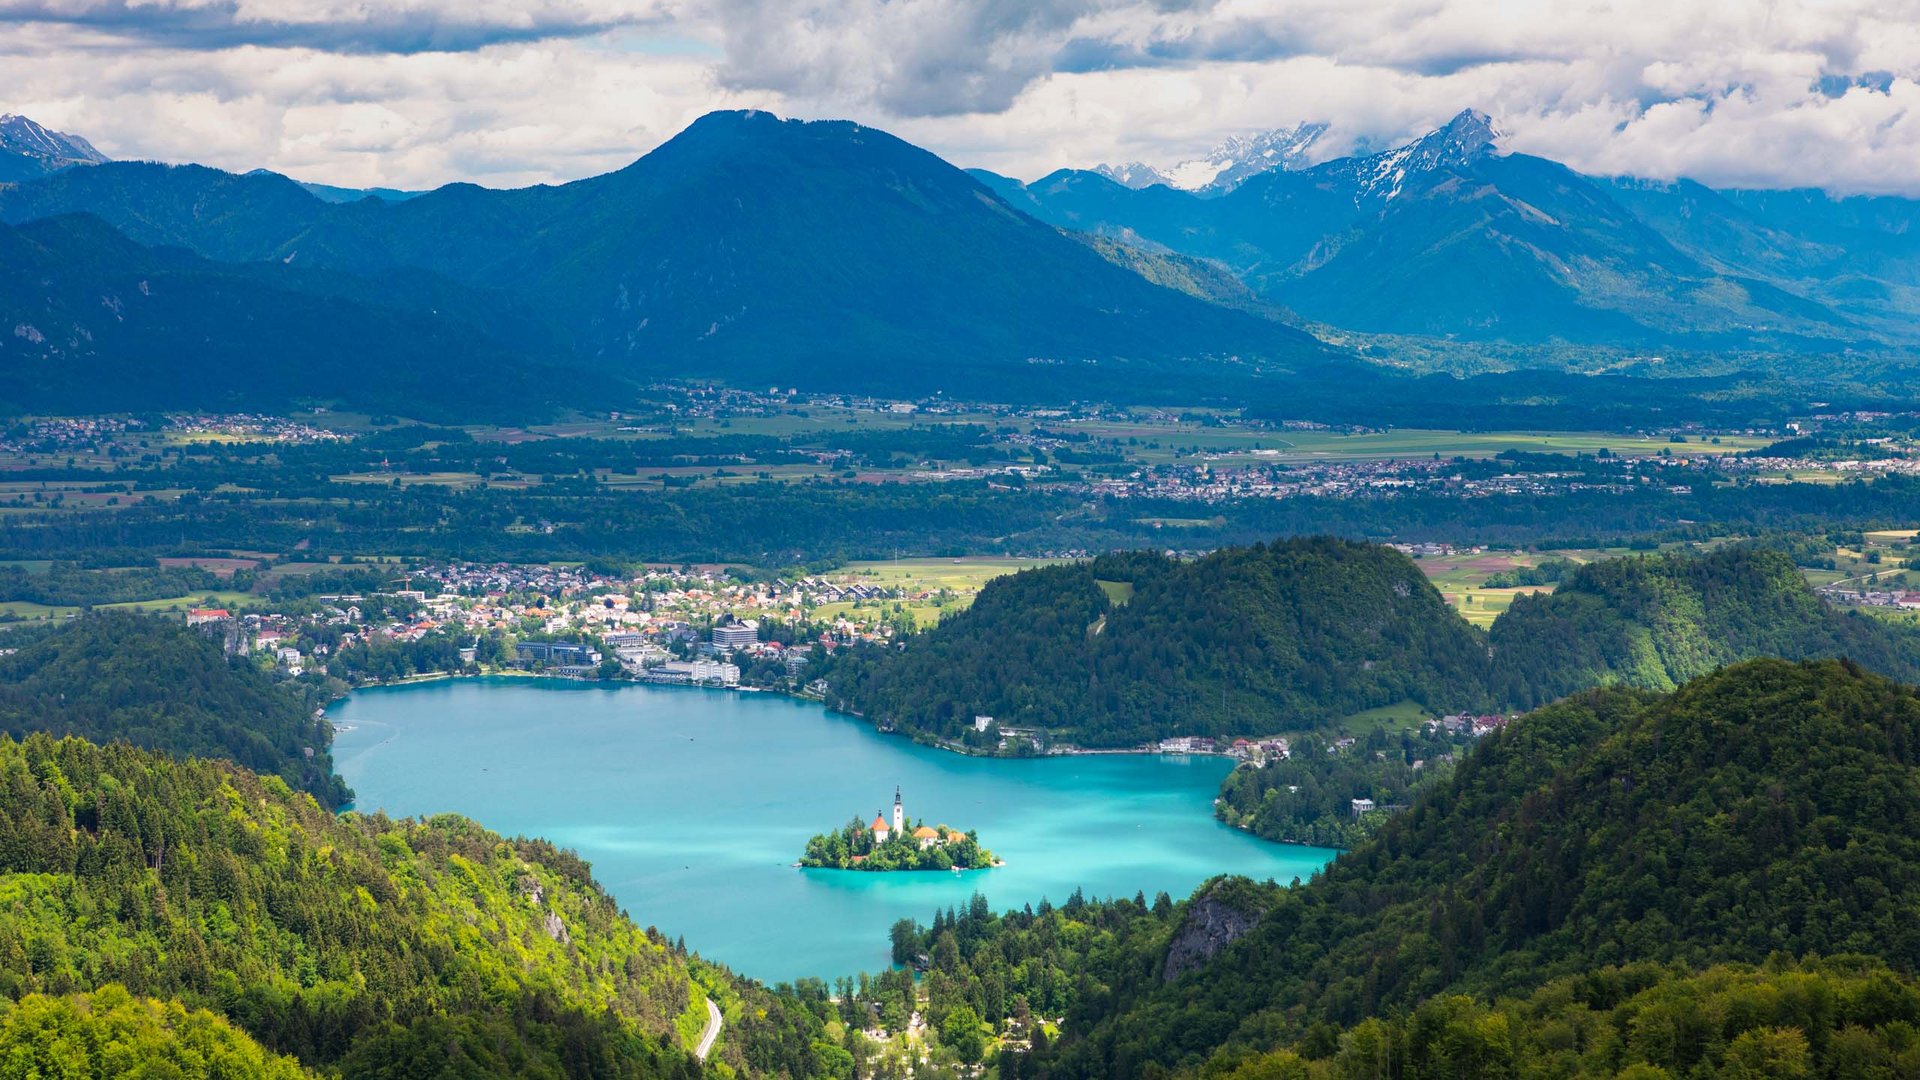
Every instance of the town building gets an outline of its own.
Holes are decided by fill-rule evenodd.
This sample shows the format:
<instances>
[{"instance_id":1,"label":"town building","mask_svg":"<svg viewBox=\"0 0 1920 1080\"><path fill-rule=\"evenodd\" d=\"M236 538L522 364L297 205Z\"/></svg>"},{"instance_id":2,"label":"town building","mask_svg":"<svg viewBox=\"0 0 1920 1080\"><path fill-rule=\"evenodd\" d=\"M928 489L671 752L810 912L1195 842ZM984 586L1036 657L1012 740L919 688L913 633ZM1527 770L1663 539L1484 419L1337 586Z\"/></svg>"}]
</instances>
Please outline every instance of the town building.
<instances>
[{"instance_id":1,"label":"town building","mask_svg":"<svg viewBox=\"0 0 1920 1080\"><path fill-rule=\"evenodd\" d=\"M515 645L517 663L529 666L540 664L562 667L590 667L600 664L602 657L599 652L582 643L572 642L520 642Z\"/></svg>"}]
</instances>

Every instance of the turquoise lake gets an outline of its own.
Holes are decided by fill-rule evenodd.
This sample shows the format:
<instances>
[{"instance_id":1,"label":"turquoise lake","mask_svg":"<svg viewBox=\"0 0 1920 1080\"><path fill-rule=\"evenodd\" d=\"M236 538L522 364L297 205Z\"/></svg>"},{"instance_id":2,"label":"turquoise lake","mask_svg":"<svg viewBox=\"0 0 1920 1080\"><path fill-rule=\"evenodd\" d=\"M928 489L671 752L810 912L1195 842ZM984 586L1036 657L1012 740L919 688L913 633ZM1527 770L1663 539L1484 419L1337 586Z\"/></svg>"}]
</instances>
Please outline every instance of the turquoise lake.
<instances>
[{"instance_id":1,"label":"turquoise lake","mask_svg":"<svg viewBox=\"0 0 1920 1080\"><path fill-rule=\"evenodd\" d=\"M1268 843L1217 823L1210 806L1229 764L1225 759L1113 755L1014 760L972 758L915 745L813 704L770 694L503 678L452 680L359 691L332 707L337 769L357 791L357 808L406 816L458 811L505 835L543 836L588 858L598 879L635 918L750 976L770 982L877 970L889 963L888 928L900 917L929 921L936 908L963 904L978 889L997 910L1066 897L1079 887L1090 897L1166 891L1178 898L1215 873L1230 872L1286 882L1311 876L1334 852ZM889 808L898 784L908 817L974 830L1008 865L967 874L798 870L791 866L810 835Z\"/></svg>"}]
</instances>

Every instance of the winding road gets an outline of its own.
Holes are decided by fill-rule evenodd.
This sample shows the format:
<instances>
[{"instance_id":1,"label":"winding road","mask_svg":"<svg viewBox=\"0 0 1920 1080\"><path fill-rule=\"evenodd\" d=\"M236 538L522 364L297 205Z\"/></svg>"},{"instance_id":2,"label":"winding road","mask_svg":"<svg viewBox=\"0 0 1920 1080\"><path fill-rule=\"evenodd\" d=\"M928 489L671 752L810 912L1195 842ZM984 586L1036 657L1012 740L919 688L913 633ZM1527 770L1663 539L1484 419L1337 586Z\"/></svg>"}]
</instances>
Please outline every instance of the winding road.
<instances>
[{"instance_id":1,"label":"winding road","mask_svg":"<svg viewBox=\"0 0 1920 1080\"><path fill-rule=\"evenodd\" d=\"M703 1061L707 1058L723 1027L723 1017L720 1009L711 998L705 998L709 1020L695 1051L696 1056Z\"/></svg>"}]
</instances>

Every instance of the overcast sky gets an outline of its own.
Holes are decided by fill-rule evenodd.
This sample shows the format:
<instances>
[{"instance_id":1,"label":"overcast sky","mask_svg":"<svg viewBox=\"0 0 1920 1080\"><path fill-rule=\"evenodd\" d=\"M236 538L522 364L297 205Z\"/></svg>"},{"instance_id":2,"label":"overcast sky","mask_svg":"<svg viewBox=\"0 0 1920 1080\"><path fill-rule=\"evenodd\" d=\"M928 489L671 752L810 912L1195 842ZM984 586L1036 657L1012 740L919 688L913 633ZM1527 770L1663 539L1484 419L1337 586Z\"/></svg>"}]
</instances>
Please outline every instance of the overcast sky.
<instances>
[{"instance_id":1,"label":"overcast sky","mask_svg":"<svg viewBox=\"0 0 1920 1080\"><path fill-rule=\"evenodd\" d=\"M893 131L954 161L1031 179L1055 168L1135 159L1168 165L1233 135L1310 120L1333 125L1321 153L1415 136L1466 106L1487 110L1507 133L1506 148L1550 156L1589 172L1694 177L1715 184L1920 193L1920 0L1767 3L1763 0L1482 0L842 0L0 0L0 107L88 137L108 155L273 169L306 179L349 185L431 186L459 179L500 186L573 179L624 165L712 108L759 107L794 117L846 117Z\"/></svg>"}]
</instances>

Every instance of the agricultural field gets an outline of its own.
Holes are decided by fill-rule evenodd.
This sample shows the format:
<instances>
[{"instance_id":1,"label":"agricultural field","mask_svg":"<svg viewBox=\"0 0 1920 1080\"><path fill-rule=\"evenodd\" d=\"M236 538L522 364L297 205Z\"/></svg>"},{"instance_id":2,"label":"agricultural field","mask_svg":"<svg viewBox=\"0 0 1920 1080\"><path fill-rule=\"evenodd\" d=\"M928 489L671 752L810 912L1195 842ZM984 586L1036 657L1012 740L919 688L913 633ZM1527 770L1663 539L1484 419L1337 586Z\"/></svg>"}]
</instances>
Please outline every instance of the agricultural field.
<instances>
[{"instance_id":1,"label":"agricultural field","mask_svg":"<svg viewBox=\"0 0 1920 1080\"><path fill-rule=\"evenodd\" d=\"M822 576L839 583L857 582L882 588L901 590L908 598L825 604L812 609L812 618L825 622L853 612L897 612L911 617L917 627L924 628L937 624L944 615L965 609L988 580L1002 575L1054 563L1061 560L993 557L971 557L963 558L912 558L852 563Z\"/></svg>"},{"instance_id":2,"label":"agricultural field","mask_svg":"<svg viewBox=\"0 0 1920 1080\"><path fill-rule=\"evenodd\" d=\"M204 606L237 606L254 602L258 599L249 593L223 590L192 595L97 605L98 610L115 609L184 614L189 609ZM61 619L79 614L83 609L73 606L55 606L16 600L0 601L0 617L20 620Z\"/></svg>"},{"instance_id":3,"label":"agricultural field","mask_svg":"<svg viewBox=\"0 0 1920 1080\"><path fill-rule=\"evenodd\" d=\"M881 586L931 590L946 589L972 597L988 580L1005 574L1057 563L1061 560L1002 557L968 557L964 558L915 558L849 563L833 577L848 576Z\"/></svg>"},{"instance_id":4,"label":"agricultural field","mask_svg":"<svg viewBox=\"0 0 1920 1080\"><path fill-rule=\"evenodd\" d=\"M1515 596L1535 592L1552 592L1552 584L1512 588L1487 588L1485 582L1496 574L1537 565L1548 558L1567 558L1580 562L1600 553L1542 552L1489 552L1421 556L1416 562L1428 579L1442 594L1443 598L1469 622L1486 628L1511 605Z\"/></svg>"},{"instance_id":5,"label":"agricultural field","mask_svg":"<svg viewBox=\"0 0 1920 1080\"><path fill-rule=\"evenodd\" d=\"M1655 456L1664 450L1676 455L1720 455L1757 449L1769 445L1770 438L1737 435L1693 436L1680 443L1666 437L1600 433L1466 432L1408 429L1348 434L1334 431L1279 431L1169 423L1117 423L1103 420L1071 424L1070 430L1117 443L1122 454L1143 464L1194 464L1229 461L1280 463L1362 461L1430 456L1488 458L1509 450L1540 453L1591 454L1604 449L1620 457Z\"/></svg>"}]
</instances>

